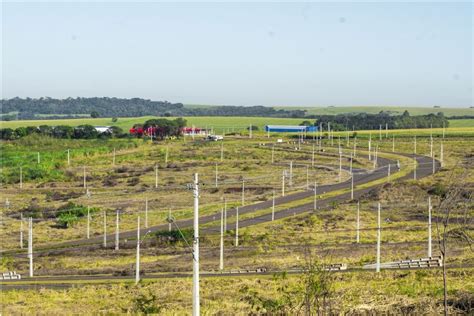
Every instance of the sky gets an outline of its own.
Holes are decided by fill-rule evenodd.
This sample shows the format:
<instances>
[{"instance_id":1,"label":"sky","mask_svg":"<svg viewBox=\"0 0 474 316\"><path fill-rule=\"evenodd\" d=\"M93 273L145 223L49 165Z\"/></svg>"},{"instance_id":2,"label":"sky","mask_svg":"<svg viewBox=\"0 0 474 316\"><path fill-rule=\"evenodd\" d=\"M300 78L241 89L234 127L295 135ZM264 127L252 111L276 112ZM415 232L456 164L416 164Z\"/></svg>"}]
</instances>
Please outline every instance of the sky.
<instances>
[{"instance_id":1,"label":"sky","mask_svg":"<svg viewBox=\"0 0 474 316\"><path fill-rule=\"evenodd\" d=\"M317 106L353 106L370 105L467 107L473 105L473 6L471 2L357 2L279 3L275 2L201 3L152 3L112 2L96 3L74 2L62 3L2 2L1 93L3 98L22 97L134 97L192 104Z\"/></svg>"}]
</instances>

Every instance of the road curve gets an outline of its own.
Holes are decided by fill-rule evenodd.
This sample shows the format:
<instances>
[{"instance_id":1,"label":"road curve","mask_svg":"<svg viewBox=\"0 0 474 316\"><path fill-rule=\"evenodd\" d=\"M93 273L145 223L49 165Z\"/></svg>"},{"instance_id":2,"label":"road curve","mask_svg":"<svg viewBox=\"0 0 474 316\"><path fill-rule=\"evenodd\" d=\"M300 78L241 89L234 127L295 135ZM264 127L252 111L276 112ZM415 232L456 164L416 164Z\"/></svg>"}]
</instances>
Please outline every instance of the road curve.
<instances>
[{"instance_id":1,"label":"road curve","mask_svg":"<svg viewBox=\"0 0 474 316\"><path fill-rule=\"evenodd\" d=\"M399 172L395 167L396 161L381 157L378 157L378 165L377 172L367 171L363 173L354 173L354 187L377 180L387 177L387 170L389 163L392 167L392 174ZM417 179L431 175L433 172L433 162L435 171L439 170L440 166L440 162L429 157L420 155L395 153L389 153L416 159L418 164L416 169ZM103 235L88 239L83 239L39 246L35 248L35 252L48 249L51 255L51 249L93 245L101 245L103 242ZM275 219L279 219L307 212L313 211L313 202L275 212ZM308 198L314 195L313 189L307 191L299 192L275 198L275 206ZM239 216L261 210L271 208L273 202L270 200L239 207ZM322 194L337 191L343 189L350 189L351 185L351 180L348 181L327 185L318 186L318 194ZM336 196L318 200L318 209L326 207L331 203L350 200L351 196L350 191ZM265 222L271 221L271 213L243 220L239 220L239 228L247 227ZM220 218L220 211L210 215L202 216L198 219L201 225L215 221ZM162 224L140 230L142 237L147 231L154 232L168 230L168 224ZM367 188L354 190L354 199L357 199L371 190L383 185L379 184ZM136 238L137 232L136 230L120 232L120 239L132 239ZM175 221L180 228L193 227L193 218ZM217 226L211 227L200 230L200 234L210 234L218 232L221 228ZM106 247L113 246L115 238L115 234L108 234L107 237L108 242ZM26 253L26 250L8 250L0 253L7 254L15 254ZM236 213L236 208L227 209L227 218L235 217ZM410 174L398 179L400 180L413 179L413 172L408 173ZM358 155L362 158L368 156Z\"/></svg>"}]
</instances>

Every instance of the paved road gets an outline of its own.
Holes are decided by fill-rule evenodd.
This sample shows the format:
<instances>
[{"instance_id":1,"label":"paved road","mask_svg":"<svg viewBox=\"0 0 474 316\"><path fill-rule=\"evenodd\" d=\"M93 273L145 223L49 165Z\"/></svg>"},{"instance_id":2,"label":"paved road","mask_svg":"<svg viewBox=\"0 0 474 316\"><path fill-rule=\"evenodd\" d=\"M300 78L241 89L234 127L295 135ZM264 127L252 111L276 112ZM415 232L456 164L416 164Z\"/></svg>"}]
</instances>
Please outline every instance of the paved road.
<instances>
[{"instance_id":1,"label":"paved road","mask_svg":"<svg viewBox=\"0 0 474 316\"><path fill-rule=\"evenodd\" d=\"M363 171L354 169L354 187L370 182L387 177L388 165L391 165L392 174L398 171L396 167L396 161L381 157L378 157L378 168L373 171ZM54 249L66 248L84 246L93 246L100 247L103 243L103 235L87 239L76 240L46 245L35 247L35 253L44 251L51 255ZM417 179L431 175L433 171L433 160L429 157L418 155L397 153L397 155L413 158L415 156L418 163L417 170ZM313 211L313 202L275 212L275 219L279 219L307 212ZM314 195L313 189L310 190L286 195L275 198L275 206L308 198ZM270 209L273 201L269 200L245 206L239 208L239 216L254 212L259 210ZM343 189L351 189L351 180L346 181L334 184L318 186L317 191L318 195ZM271 221L271 214L263 215L243 220L239 220L239 228L247 227L265 222ZM350 200L350 192L332 197L318 200L318 209L322 209L334 202L339 202ZM199 219L200 224L210 223L220 219L220 211L210 215L202 216ZM162 224L143 229L140 232L142 236L148 231L152 232L168 230L168 224ZM354 191L354 199L357 199L371 190L382 185L381 184ZM120 239L132 239L136 238L137 232L136 230L120 232ZM192 217L191 219L180 220L175 223L181 228L192 227L193 223ZM200 230L201 235L219 232L220 228L218 225ZM115 234L107 234L107 247L113 247L115 240ZM2 252L5 254L17 254L26 255L26 250L10 250ZM227 209L227 218L235 217L236 213L236 208ZM400 179L413 179L413 171L408 174ZM435 170L440 169L440 163L435 160ZM364 157L362 154L358 157Z\"/></svg>"}]
</instances>

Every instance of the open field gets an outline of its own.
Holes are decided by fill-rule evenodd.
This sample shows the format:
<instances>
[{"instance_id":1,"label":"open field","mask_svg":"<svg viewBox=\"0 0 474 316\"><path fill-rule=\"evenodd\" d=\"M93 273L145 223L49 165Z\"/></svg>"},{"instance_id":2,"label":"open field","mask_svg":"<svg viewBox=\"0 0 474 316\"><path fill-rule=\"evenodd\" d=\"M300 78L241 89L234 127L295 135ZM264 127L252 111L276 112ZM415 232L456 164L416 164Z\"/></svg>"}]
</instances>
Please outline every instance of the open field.
<instances>
[{"instance_id":1,"label":"open field","mask_svg":"<svg viewBox=\"0 0 474 316\"><path fill-rule=\"evenodd\" d=\"M263 129L264 125L271 124L298 125L305 119L281 118L249 117L184 117L187 121L188 126L205 127L213 128L217 130L226 129L238 131L246 129L251 124L260 128ZM64 125L77 126L83 124L88 124L98 126L117 126L127 131L135 124L140 123L144 123L145 121L157 117L151 116L143 116L145 117L123 118L118 118L117 122L112 122L112 118L90 118L70 119L48 120L35 120L13 121L3 121L0 123L3 128L15 128L23 126L55 125Z\"/></svg>"},{"instance_id":2,"label":"open field","mask_svg":"<svg viewBox=\"0 0 474 316\"><path fill-rule=\"evenodd\" d=\"M257 127L261 130L267 125L298 125L306 119L302 118L275 118L253 117L185 117L188 126L204 127L213 128L219 133L236 131L234 132L246 131L250 124ZM90 117L70 119L38 120L2 121L0 123L1 128L13 128L29 126L52 125L50 126L63 125L76 126L84 124L88 124L96 126L117 126L127 131L135 124L140 123L144 123L145 121L157 117L149 116L128 118L118 118L118 122L112 122L112 118L90 118ZM449 120L450 127L455 128L463 128L474 127L474 119L463 119L461 120ZM472 111L467 115L474 115Z\"/></svg>"},{"instance_id":3,"label":"open field","mask_svg":"<svg viewBox=\"0 0 474 316\"><path fill-rule=\"evenodd\" d=\"M307 115L329 115L349 113L357 113L364 112L374 114L378 113L381 111L389 111L395 114L402 114L405 110L409 111L410 115L423 115L433 113L443 112L445 116L453 116L474 115L474 108L464 107L455 108L447 107L436 108L430 107L414 107L406 106L408 107L390 106L352 106L348 107L340 106L328 107L330 106L320 107L316 106L312 107L308 107L276 106L277 109L296 109L307 110Z\"/></svg>"},{"instance_id":4,"label":"open field","mask_svg":"<svg viewBox=\"0 0 474 316\"><path fill-rule=\"evenodd\" d=\"M417 135L417 154L430 156L430 130L389 131L389 138L372 132L372 148L378 147L380 159L399 160L401 168L388 178L386 169L374 167L373 161L368 159L368 132L357 132L358 157L353 160L353 169L383 173L383 179L359 185L355 189L367 189L360 199L360 242L356 243L356 223L357 201L344 198L325 204L316 212L304 212L239 228L239 247L234 246L236 221L231 209L242 205L242 180L245 181L245 204L250 206L272 199L273 190L280 198L283 174L288 172L293 161L293 186L285 176L287 196L304 193L308 184L337 185L349 179L350 155L353 151L355 138L344 133L335 134L335 140L322 139L321 149L311 138L298 149L298 144L283 135L284 143L275 143L276 135L268 139L261 133L254 133L254 140L243 137L226 137L223 143L208 143L188 138L155 143L142 139L67 140L28 138L2 143L2 196L10 201L9 209L2 209L2 270L15 270L24 275L28 272L28 260L19 248L20 214L34 217L35 275L133 275L135 260L135 239L122 237L119 251L113 251L113 235L109 236L108 247L79 245L53 250L50 245L86 238L86 217L80 217L67 228L58 226L58 210L68 202L93 207L90 230L91 238L101 238L103 231L103 211L107 212L106 230L111 235L115 230L115 209L121 209L120 228L122 232L135 229L138 214L143 219L147 199L149 224L166 226L169 209L179 222L192 218L192 193L185 188L197 171L203 184L200 201L200 215L219 214L225 195L229 214L224 241L225 270L266 268L270 271L282 271L304 267L311 253L318 262L345 263L357 268L375 261L377 202L382 204L382 262L425 257L427 249L427 199L431 196L434 207L434 222L441 215L436 207L442 197L434 190L453 181L453 172L469 191L474 183L474 140L466 135L474 134L470 128L448 128L443 143L443 168L434 174L418 180L398 180L412 171L413 159L403 155L413 153L413 136ZM4 314L29 314L40 308L46 314L69 312L89 314L155 311L164 315L187 314L191 308L191 279L144 279L138 286L124 280L105 284L89 284L85 281L75 281L72 288L10 290L3 293ZM329 298L333 310L342 313L369 311L399 314L409 310L415 314L437 314L440 310L443 289L441 269L413 271L351 272L330 275L332 290ZM285 302L282 284L297 292L303 277L243 276L228 278L204 278L201 283L203 313L225 314L278 311L278 302ZM187 244L173 234L149 234L141 247L141 268L146 274L189 272L193 265ZM474 257L471 247L454 237L446 263L457 268L448 270L449 278L448 288L451 310L467 313L474 289L472 281ZM203 271L217 270L219 265L219 236L211 231L218 231L219 215L202 225L200 266ZM275 212L279 213L312 202L310 197L276 204ZM271 206L239 215L240 224L271 214ZM434 149L435 159L441 159L442 130L435 130ZM319 192L319 200L349 193L346 186L331 192ZM437 229L433 227L433 254L438 256ZM468 209L469 235L473 233L473 207ZM463 219L460 214L452 214L453 231ZM339 176L339 141L343 156L341 164L345 171ZM19 182L19 166L24 171L22 189ZM84 186L84 166L86 171L88 197ZM193 236L188 228L183 228L184 236ZM301 298L290 294L291 301L296 302ZM315 151L314 168L311 163L313 147ZM158 181L154 176L158 165ZM67 163L68 148L71 161ZM216 163L218 168L216 188Z\"/></svg>"}]
</instances>

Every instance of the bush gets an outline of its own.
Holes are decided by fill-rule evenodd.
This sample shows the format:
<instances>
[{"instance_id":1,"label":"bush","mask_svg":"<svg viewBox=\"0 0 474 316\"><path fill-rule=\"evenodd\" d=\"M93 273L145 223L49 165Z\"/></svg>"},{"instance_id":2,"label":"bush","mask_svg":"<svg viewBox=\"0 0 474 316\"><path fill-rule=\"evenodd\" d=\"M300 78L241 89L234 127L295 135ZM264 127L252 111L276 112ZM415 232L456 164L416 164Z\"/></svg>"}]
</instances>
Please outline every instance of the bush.
<instances>
[{"instance_id":1,"label":"bush","mask_svg":"<svg viewBox=\"0 0 474 316\"><path fill-rule=\"evenodd\" d=\"M78 205L70 202L65 205L59 208L56 216L58 225L61 227L66 228L70 227L82 217L87 216L87 212L88 208L86 206ZM96 208L90 208L90 214L99 210Z\"/></svg>"}]
</instances>

